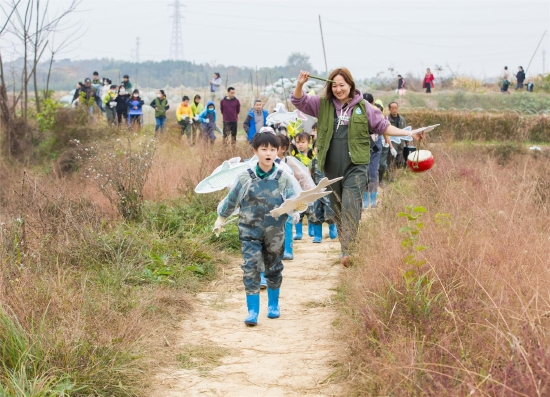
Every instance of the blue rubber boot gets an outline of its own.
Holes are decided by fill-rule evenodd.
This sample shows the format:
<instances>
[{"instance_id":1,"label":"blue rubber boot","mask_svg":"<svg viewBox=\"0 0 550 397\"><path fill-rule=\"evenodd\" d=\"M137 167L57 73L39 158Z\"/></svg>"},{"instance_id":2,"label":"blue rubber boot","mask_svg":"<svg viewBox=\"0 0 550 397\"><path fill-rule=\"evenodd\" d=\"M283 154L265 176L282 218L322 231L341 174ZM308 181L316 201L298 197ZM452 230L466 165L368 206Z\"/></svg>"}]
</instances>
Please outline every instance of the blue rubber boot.
<instances>
[{"instance_id":1,"label":"blue rubber boot","mask_svg":"<svg viewBox=\"0 0 550 397\"><path fill-rule=\"evenodd\" d=\"M268 312L267 317L270 318L279 318L280 316L279 301L279 295L280 289L272 289L268 288L267 292L268 296Z\"/></svg>"},{"instance_id":2,"label":"blue rubber boot","mask_svg":"<svg viewBox=\"0 0 550 397\"><path fill-rule=\"evenodd\" d=\"M251 295L246 295L247 306L248 310L248 317L244 320L245 324L249 326L253 326L257 325L258 316L260 307L260 294L253 294Z\"/></svg>"},{"instance_id":3,"label":"blue rubber boot","mask_svg":"<svg viewBox=\"0 0 550 397\"><path fill-rule=\"evenodd\" d=\"M260 289L266 289L267 287L267 282L264 273L262 273L264 272L260 273Z\"/></svg>"},{"instance_id":4,"label":"blue rubber boot","mask_svg":"<svg viewBox=\"0 0 550 397\"><path fill-rule=\"evenodd\" d=\"M293 237L292 228L293 224L292 222L292 218L289 218L285 225L285 238L284 251L283 260L293 260Z\"/></svg>"},{"instance_id":5,"label":"blue rubber boot","mask_svg":"<svg viewBox=\"0 0 550 397\"><path fill-rule=\"evenodd\" d=\"M314 231L314 237L312 242L315 243L321 243L322 241L322 224L315 224L313 225Z\"/></svg>"},{"instance_id":6,"label":"blue rubber boot","mask_svg":"<svg viewBox=\"0 0 550 397\"><path fill-rule=\"evenodd\" d=\"M295 225L296 231L296 235L294 236L294 240L301 240L303 236L303 230L302 232L303 226L302 222L300 222Z\"/></svg>"},{"instance_id":7,"label":"blue rubber boot","mask_svg":"<svg viewBox=\"0 0 550 397\"><path fill-rule=\"evenodd\" d=\"M368 192L364 192L363 199L363 209L367 209L369 206L369 194Z\"/></svg>"},{"instance_id":8,"label":"blue rubber boot","mask_svg":"<svg viewBox=\"0 0 550 397\"><path fill-rule=\"evenodd\" d=\"M333 224L329 224L329 237L332 239L336 239L338 236L337 226L336 223L331 223Z\"/></svg>"},{"instance_id":9,"label":"blue rubber boot","mask_svg":"<svg viewBox=\"0 0 550 397\"><path fill-rule=\"evenodd\" d=\"M314 237L314 227L312 226L314 226L311 222L310 223L308 218L308 220L308 234L310 237Z\"/></svg>"},{"instance_id":10,"label":"blue rubber boot","mask_svg":"<svg viewBox=\"0 0 550 397\"><path fill-rule=\"evenodd\" d=\"M378 192L371 192L370 194L370 198L371 206L372 208L376 208L377 205L376 200Z\"/></svg>"}]
</instances>

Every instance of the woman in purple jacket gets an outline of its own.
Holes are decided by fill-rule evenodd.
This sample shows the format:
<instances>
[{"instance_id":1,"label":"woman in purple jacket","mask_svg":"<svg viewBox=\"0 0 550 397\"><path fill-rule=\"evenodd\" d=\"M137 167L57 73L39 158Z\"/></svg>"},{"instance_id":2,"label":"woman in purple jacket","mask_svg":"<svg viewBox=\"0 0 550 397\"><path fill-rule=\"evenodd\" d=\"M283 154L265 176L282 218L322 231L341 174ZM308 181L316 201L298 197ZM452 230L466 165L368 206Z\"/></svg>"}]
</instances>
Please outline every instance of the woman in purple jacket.
<instances>
[{"instance_id":1,"label":"woman in purple jacket","mask_svg":"<svg viewBox=\"0 0 550 397\"><path fill-rule=\"evenodd\" d=\"M338 68L332 72L326 85L324 97L306 95L303 91L303 85L308 81L309 72L301 71L298 77L296 88L291 96L292 103L302 112L318 118L317 155L319 168L329 179L343 177L343 179L331 185L333 192L330 196L331 206L336 215L341 245L342 264L348 267L351 248L356 236L361 215L363 191L367 183L367 169L370 157L371 134L397 136L404 136L404 131L392 126L382 114L380 110L372 106L364 100L360 91L356 89L352 75L347 68ZM423 137L415 131L407 133L417 139Z\"/></svg>"}]
</instances>

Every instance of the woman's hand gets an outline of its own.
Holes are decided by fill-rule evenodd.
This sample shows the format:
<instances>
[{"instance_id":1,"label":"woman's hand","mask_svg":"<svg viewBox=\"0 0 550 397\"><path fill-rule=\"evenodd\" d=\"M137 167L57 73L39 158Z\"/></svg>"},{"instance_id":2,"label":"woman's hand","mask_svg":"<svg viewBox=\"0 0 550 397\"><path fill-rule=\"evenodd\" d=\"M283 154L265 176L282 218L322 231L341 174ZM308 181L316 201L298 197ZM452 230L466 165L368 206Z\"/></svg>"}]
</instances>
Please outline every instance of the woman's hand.
<instances>
[{"instance_id":1,"label":"woman's hand","mask_svg":"<svg viewBox=\"0 0 550 397\"><path fill-rule=\"evenodd\" d=\"M294 90L294 94L293 94L296 99L298 99L302 98L303 92L303 85L308 81L310 73L306 71L301 70L297 80L296 82L296 86Z\"/></svg>"},{"instance_id":2,"label":"woman's hand","mask_svg":"<svg viewBox=\"0 0 550 397\"><path fill-rule=\"evenodd\" d=\"M411 131L409 135L415 140L419 140L419 141L425 138L424 128L419 128L421 129L413 130Z\"/></svg>"},{"instance_id":3,"label":"woman's hand","mask_svg":"<svg viewBox=\"0 0 550 397\"><path fill-rule=\"evenodd\" d=\"M308 80L309 78L310 73L306 71L301 70L297 80L297 85L303 86Z\"/></svg>"}]
</instances>

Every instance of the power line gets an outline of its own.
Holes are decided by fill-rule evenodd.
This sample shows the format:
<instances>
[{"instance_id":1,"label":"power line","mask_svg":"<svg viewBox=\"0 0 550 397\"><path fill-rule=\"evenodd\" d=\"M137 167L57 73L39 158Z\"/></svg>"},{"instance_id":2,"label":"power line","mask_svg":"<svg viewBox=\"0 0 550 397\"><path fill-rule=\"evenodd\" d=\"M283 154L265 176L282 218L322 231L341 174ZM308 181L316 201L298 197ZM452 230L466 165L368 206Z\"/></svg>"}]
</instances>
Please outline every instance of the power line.
<instances>
[{"instance_id":1,"label":"power line","mask_svg":"<svg viewBox=\"0 0 550 397\"><path fill-rule=\"evenodd\" d=\"M173 7L174 7L174 14L169 18L173 19L172 28L172 32L170 54L170 59L177 60L183 60L183 43L181 25L181 19L183 18L180 11L180 7L184 7L180 2L180 0L175 0L174 3L167 5Z\"/></svg>"}]
</instances>

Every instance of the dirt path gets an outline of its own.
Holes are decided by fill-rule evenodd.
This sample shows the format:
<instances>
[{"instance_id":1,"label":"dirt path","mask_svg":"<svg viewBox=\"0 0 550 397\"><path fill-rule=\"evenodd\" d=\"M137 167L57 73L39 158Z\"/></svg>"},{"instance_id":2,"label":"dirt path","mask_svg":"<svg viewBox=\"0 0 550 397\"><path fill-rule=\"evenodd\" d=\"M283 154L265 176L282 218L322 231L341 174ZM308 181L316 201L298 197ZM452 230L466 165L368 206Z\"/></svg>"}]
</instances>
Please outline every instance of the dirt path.
<instances>
[{"instance_id":1,"label":"dirt path","mask_svg":"<svg viewBox=\"0 0 550 397\"><path fill-rule=\"evenodd\" d=\"M247 316L240 261L236 261L230 268L225 270L225 275L211 285L208 291L198 295L195 310L181 325L181 337L173 348L175 354L182 352L179 357L179 368L166 368L160 371L153 395L157 397L186 396L291 396L299 395L326 396L339 395L339 386L332 383L331 378L336 368L330 366L335 361L340 348L335 339L332 323L337 316L332 301L336 293L337 277L341 269L339 259L339 244L328 239L328 230L325 226L322 244L312 244L310 236L295 242L295 260L285 262L284 276L280 299L281 317L277 319L267 319L267 295L264 289L261 293L261 307L258 327L247 328L242 321Z\"/></svg>"}]
</instances>

